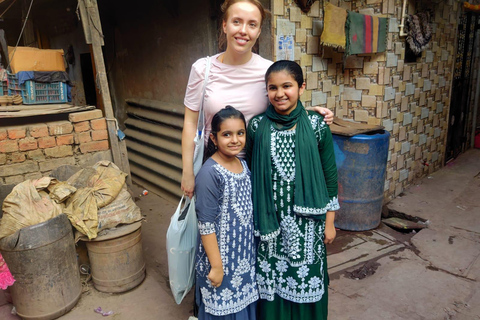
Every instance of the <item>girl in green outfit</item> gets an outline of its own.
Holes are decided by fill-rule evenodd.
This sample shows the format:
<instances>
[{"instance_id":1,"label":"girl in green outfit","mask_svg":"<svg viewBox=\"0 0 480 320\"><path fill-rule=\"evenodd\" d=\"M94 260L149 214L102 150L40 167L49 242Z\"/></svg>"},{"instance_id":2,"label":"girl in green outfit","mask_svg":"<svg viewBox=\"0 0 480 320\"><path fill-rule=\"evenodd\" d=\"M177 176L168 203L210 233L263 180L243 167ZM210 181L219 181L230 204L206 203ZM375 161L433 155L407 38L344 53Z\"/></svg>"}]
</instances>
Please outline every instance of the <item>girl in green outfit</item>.
<instances>
[{"instance_id":1,"label":"girl in green outfit","mask_svg":"<svg viewBox=\"0 0 480 320\"><path fill-rule=\"evenodd\" d=\"M318 113L306 111L299 99L305 88L302 69L296 62L283 60L274 63L267 71L265 78L270 104L265 113L256 116L249 123L247 135L247 161L250 165L252 176L252 190L255 230L255 234L260 238L257 256L257 280L261 300L258 305L258 318L263 320L294 319L327 319L328 309L328 276L325 244L332 243L336 234L334 223L335 210L339 210L337 176L332 137L329 127Z\"/></svg>"}]
</instances>

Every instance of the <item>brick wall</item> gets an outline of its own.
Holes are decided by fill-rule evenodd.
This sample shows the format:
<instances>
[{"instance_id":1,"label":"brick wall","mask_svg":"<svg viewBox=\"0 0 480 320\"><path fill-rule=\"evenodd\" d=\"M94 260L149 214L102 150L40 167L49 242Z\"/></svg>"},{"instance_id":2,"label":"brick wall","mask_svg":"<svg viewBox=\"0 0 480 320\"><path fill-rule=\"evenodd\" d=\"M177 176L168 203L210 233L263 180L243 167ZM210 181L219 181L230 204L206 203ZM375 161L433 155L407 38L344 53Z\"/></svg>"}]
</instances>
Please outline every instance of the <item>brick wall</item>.
<instances>
[{"instance_id":1,"label":"brick wall","mask_svg":"<svg viewBox=\"0 0 480 320\"><path fill-rule=\"evenodd\" d=\"M331 4L364 14L387 17L389 21L387 52L375 54L354 55L347 58L345 71L341 71L344 55L342 51L319 45L323 21L322 1L316 1L309 12L305 15L292 0L272 0L274 35L295 35L294 59L304 68L307 89L301 98L306 106L317 105L325 106L333 110L336 116L365 123L383 125L391 134L385 186L385 197L387 201L398 195L416 180L442 167L444 160L450 98L457 18L460 4L454 1L443 1L432 6L435 13L432 19L433 38L428 47L416 63L405 63L405 38L399 36L399 27L403 0L381 0L353 1L331 0ZM415 1L409 1L409 12L416 12Z\"/></svg>"},{"instance_id":2,"label":"brick wall","mask_svg":"<svg viewBox=\"0 0 480 320\"><path fill-rule=\"evenodd\" d=\"M52 170L62 165L76 165L84 167L103 159L111 160L111 154L109 148L107 126L101 110L95 110L69 114L69 120L0 128L0 184L15 184L27 180L49 175Z\"/></svg>"}]
</instances>

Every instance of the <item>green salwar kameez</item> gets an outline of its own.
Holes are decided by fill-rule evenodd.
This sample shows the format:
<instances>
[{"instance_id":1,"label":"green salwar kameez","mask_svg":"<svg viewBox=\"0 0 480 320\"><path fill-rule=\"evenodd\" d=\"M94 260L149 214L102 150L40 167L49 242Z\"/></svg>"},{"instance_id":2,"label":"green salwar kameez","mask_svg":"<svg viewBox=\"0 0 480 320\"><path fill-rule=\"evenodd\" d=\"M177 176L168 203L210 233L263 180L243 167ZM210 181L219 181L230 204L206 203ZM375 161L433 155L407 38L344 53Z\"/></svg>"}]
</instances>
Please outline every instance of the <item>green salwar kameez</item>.
<instances>
[{"instance_id":1,"label":"green salwar kameez","mask_svg":"<svg viewBox=\"0 0 480 320\"><path fill-rule=\"evenodd\" d=\"M271 126L271 170L273 195L280 232L269 237L259 240L257 255L257 283L259 287L260 299L258 306L258 318L263 320L296 319L308 320L312 319L318 320L327 319L328 307L328 279L324 235L325 221L324 216L315 218L299 215L294 212L295 166L295 140L296 130L281 131ZM322 212L338 210L336 167L331 132L321 116L315 113L309 113L308 117L313 128L317 142L325 181L317 181L323 187L328 189L328 199L322 208ZM250 121L249 130L247 134L248 140L253 138L263 115L259 115Z\"/></svg>"}]
</instances>

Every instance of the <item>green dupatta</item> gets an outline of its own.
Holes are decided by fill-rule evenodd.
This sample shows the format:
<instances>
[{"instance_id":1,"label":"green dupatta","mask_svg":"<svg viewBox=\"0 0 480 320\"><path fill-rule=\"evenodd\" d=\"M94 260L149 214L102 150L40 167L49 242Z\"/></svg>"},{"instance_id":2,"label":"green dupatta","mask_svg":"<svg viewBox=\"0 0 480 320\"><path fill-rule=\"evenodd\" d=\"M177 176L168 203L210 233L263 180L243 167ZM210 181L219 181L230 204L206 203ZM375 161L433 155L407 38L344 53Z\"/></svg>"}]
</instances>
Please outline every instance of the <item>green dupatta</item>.
<instances>
[{"instance_id":1,"label":"green dupatta","mask_svg":"<svg viewBox=\"0 0 480 320\"><path fill-rule=\"evenodd\" d=\"M267 109L264 117L260 122L254 138L253 150L251 163L254 219L256 237L260 236L263 241L276 237L280 231L279 222L273 197L271 153L271 127L275 126L280 131L289 130L296 125L295 148L295 183L293 211L298 215L305 216L315 219L324 219L327 210L326 205L329 201L328 193L321 182L325 180L320 158L316 137L304 106L298 100L297 107L288 115L281 115L275 112L274 107L270 104Z\"/></svg>"}]
</instances>

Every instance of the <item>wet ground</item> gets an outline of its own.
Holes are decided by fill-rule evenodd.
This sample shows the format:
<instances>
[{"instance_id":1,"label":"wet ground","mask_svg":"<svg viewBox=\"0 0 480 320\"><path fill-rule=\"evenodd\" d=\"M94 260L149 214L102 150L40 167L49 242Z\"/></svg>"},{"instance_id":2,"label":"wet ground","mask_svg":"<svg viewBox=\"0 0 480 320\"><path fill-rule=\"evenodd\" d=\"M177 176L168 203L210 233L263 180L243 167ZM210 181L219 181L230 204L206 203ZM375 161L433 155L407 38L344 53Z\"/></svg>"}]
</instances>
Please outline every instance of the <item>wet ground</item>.
<instances>
[{"instance_id":1,"label":"wet ground","mask_svg":"<svg viewBox=\"0 0 480 320\"><path fill-rule=\"evenodd\" d=\"M480 319L480 196L480 150L470 150L441 170L418 182L389 204L388 209L429 222L428 228L416 231L400 232L382 224L374 230L359 232L338 231L336 240L328 249L329 272L331 280L329 290L329 320L386 320L390 319L429 320L465 320ZM147 196L137 198L137 202L146 218L142 230L147 276L142 284L129 292L118 294L99 293L89 281L84 287L85 291L77 305L60 320L109 319L126 320L187 320L191 314L193 298L191 292L180 305L175 304L168 286L168 277L165 244L165 234L176 205L151 193ZM0 320L19 319L8 314L12 306L3 302L0 296ZM115 314L104 318L93 310L98 307ZM144 189L140 186L133 186L134 193L139 195Z\"/></svg>"}]
</instances>

